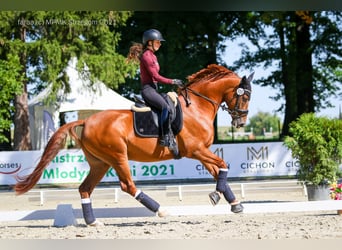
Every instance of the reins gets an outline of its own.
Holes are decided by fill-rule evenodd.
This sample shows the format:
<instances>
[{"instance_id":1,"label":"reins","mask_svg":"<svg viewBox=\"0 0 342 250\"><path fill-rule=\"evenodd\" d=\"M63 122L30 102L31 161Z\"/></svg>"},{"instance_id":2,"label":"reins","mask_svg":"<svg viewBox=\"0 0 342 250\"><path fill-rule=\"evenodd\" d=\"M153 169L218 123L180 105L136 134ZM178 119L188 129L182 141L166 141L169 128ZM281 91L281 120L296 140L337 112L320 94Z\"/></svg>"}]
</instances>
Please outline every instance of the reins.
<instances>
[{"instance_id":1,"label":"reins","mask_svg":"<svg viewBox=\"0 0 342 250\"><path fill-rule=\"evenodd\" d=\"M188 107L191 103L191 101L189 97L188 92L189 91L196 95L200 97L217 106L221 106L218 103L211 99L206 96L205 96L198 92L193 90L193 89L188 88L190 87L186 87L183 89L181 90L185 90L185 97L182 92L182 95L184 98L186 102L186 104Z\"/></svg>"},{"instance_id":2,"label":"reins","mask_svg":"<svg viewBox=\"0 0 342 250\"><path fill-rule=\"evenodd\" d=\"M224 111L226 111L231 115L235 117L239 116L244 116L248 114L248 110L242 110L238 108L239 101L242 94L237 93L237 90L234 96L236 96L237 99L236 104L233 110L229 109L229 107L224 104L220 104L213 100L190 88L185 86L185 87L181 89L181 93L180 93L183 97L186 103L187 108L191 103L191 102L188 91L189 91L195 95L202 98L216 106L221 108ZM246 92L249 98L251 91L247 89L243 89L241 88L244 92L242 93ZM183 94L185 91L185 95ZM233 99L229 101L231 102Z\"/></svg>"}]
</instances>

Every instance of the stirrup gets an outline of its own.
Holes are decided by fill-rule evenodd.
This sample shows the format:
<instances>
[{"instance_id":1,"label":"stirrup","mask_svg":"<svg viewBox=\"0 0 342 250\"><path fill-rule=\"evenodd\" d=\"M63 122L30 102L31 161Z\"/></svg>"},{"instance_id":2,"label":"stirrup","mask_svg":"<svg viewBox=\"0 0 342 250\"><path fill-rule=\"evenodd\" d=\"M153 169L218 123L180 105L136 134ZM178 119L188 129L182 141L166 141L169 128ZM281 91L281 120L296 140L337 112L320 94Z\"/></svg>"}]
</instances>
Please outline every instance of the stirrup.
<instances>
[{"instance_id":1,"label":"stirrup","mask_svg":"<svg viewBox=\"0 0 342 250\"><path fill-rule=\"evenodd\" d=\"M170 142L170 136L167 134L163 135L159 140L159 144L162 146L169 147L171 143Z\"/></svg>"},{"instance_id":2,"label":"stirrup","mask_svg":"<svg viewBox=\"0 0 342 250\"><path fill-rule=\"evenodd\" d=\"M179 153L179 151L177 143L175 138L173 137L170 142L170 145L168 146L173 155L175 159L180 159L181 157Z\"/></svg>"}]
</instances>

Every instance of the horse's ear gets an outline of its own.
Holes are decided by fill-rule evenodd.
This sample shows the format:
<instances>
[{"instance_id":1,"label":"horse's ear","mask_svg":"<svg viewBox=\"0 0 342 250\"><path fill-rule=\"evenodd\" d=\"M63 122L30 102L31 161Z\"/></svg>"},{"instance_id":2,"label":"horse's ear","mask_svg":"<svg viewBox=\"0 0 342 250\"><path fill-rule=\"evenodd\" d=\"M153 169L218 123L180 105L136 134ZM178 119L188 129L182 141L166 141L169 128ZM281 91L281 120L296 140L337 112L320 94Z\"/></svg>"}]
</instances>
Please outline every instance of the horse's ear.
<instances>
[{"instance_id":1,"label":"horse's ear","mask_svg":"<svg viewBox=\"0 0 342 250\"><path fill-rule=\"evenodd\" d=\"M250 83L252 80L255 72L252 73L248 76L247 81Z\"/></svg>"}]
</instances>

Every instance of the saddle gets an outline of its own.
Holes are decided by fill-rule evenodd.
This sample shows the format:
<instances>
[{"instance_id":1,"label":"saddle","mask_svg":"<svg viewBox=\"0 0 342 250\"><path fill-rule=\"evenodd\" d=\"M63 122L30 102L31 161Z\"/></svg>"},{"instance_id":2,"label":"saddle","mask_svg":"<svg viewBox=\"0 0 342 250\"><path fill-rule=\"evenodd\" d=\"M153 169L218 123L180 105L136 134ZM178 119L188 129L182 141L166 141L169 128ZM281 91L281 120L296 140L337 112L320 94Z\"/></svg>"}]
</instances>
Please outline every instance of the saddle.
<instances>
[{"instance_id":1,"label":"saddle","mask_svg":"<svg viewBox=\"0 0 342 250\"><path fill-rule=\"evenodd\" d=\"M159 122L159 112L148 106L146 104L142 98L135 96L135 104L131 108L133 115L133 122L134 130L137 136L149 138L153 137L158 138L160 135ZM176 92L170 92L166 94L163 93L162 95L168 104L170 108L170 117L171 129L174 135L177 135L181 131L183 124L183 115L181 105L177 105L179 101Z\"/></svg>"}]
</instances>

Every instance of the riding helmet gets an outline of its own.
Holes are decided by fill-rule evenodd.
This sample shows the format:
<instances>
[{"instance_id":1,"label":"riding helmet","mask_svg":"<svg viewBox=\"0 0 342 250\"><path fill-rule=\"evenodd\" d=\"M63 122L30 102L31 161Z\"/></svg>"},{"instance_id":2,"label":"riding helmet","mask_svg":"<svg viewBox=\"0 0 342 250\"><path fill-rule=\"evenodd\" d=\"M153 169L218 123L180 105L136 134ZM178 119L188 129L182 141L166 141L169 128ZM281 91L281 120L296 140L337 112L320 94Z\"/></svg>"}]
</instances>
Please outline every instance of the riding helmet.
<instances>
[{"instance_id":1,"label":"riding helmet","mask_svg":"<svg viewBox=\"0 0 342 250\"><path fill-rule=\"evenodd\" d=\"M143 34L143 39L142 39L144 46L148 41L153 40L165 41L165 40L160 32L161 31L159 31L155 29L148 29L150 30L146 30Z\"/></svg>"}]
</instances>

